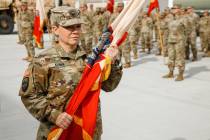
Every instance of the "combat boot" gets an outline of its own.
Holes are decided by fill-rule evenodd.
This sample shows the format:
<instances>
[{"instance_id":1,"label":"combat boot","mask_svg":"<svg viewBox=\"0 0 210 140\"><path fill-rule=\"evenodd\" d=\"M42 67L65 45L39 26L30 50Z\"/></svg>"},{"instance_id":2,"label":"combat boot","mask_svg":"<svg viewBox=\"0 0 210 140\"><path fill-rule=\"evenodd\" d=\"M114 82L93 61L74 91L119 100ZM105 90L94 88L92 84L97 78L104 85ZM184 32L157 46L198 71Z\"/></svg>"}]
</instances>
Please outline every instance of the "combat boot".
<instances>
[{"instance_id":1,"label":"combat boot","mask_svg":"<svg viewBox=\"0 0 210 140\"><path fill-rule=\"evenodd\" d=\"M193 61L197 61L197 57L193 57L192 61L195 62Z\"/></svg>"},{"instance_id":2,"label":"combat boot","mask_svg":"<svg viewBox=\"0 0 210 140\"><path fill-rule=\"evenodd\" d=\"M192 50L193 56L192 62L193 61L197 61L197 50L195 49Z\"/></svg>"},{"instance_id":3,"label":"combat boot","mask_svg":"<svg viewBox=\"0 0 210 140\"><path fill-rule=\"evenodd\" d=\"M24 60L28 60L29 58L29 56L22 58Z\"/></svg>"},{"instance_id":4,"label":"combat boot","mask_svg":"<svg viewBox=\"0 0 210 140\"><path fill-rule=\"evenodd\" d=\"M144 53L145 51L145 49L143 48L141 49L143 50L139 51Z\"/></svg>"},{"instance_id":5,"label":"combat boot","mask_svg":"<svg viewBox=\"0 0 210 140\"><path fill-rule=\"evenodd\" d=\"M162 77L165 78L173 78L174 77L173 72L174 71L168 71L170 72Z\"/></svg>"},{"instance_id":6,"label":"combat boot","mask_svg":"<svg viewBox=\"0 0 210 140\"><path fill-rule=\"evenodd\" d=\"M33 58L32 57L28 57L27 61L30 62L32 62Z\"/></svg>"},{"instance_id":7,"label":"combat boot","mask_svg":"<svg viewBox=\"0 0 210 140\"><path fill-rule=\"evenodd\" d=\"M124 68L128 68L131 67L131 63L126 63L124 66Z\"/></svg>"},{"instance_id":8,"label":"combat boot","mask_svg":"<svg viewBox=\"0 0 210 140\"><path fill-rule=\"evenodd\" d=\"M135 53L133 58L136 59L138 59L138 57L137 53Z\"/></svg>"},{"instance_id":9,"label":"combat boot","mask_svg":"<svg viewBox=\"0 0 210 140\"><path fill-rule=\"evenodd\" d=\"M148 50L147 54L150 54L151 49L149 47Z\"/></svg>"},{"instance_id":10,"label":"combat boot","mask_svg":"<svg viewBox=\"0 0 210 140\"><path fill-rule=\"evenodd\" d=\"M186 55L185 58L185 60L189 60L189 55Z\"/></svg>"},{"instance_id":11,"label":"combat boot","mask_svg":"<svg viewBox=\"0 0 210 140\"><path fill-rule=\"evenodd\" d=\"M162 77L164 78L173 78L174 76L174 72L173 74L174 68L171 64L169 66L168 64L169 71L170 72Z\"/></svg>"},{"instance_id":12,"label":"combat boot","mask_svg":"<svg viewBox=\"0 0 210 140\"><path fill-rule=\"evenodd\" d=\"M174 80L176 81L180 81L184 80L183 73L184 75L184 71L183 70L179 70L179 73L176 79Z\"/></svg>"},{"instance_id":13,"label":"combat boot","mask_svg":"<svg viewBox=\"0 0 210 140\"><path fill-rule=\"evenodd\" d=\"M158 51L159 52L155 54L158 56L161 55L161 49L159 47Z\"/></svg>"}]
</instances>

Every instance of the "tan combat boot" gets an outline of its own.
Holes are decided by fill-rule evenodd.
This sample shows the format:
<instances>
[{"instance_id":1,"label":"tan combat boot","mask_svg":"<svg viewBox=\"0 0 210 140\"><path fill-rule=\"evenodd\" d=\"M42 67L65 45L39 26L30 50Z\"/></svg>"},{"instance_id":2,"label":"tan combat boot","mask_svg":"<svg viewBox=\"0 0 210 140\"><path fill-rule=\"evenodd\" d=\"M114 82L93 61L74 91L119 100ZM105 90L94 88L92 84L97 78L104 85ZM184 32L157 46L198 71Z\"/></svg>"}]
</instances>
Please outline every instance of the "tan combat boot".
<instances>
[{"instance_id":1,"label":"tan combat boot","mask_svg":"<svg viewBox=\"0 0 210 140\"><path fill-rule=\"evenodd\" d=\"M170 72L162 77L165 78L173 78L174 77L173 70L174 72L174 67L172 65L168 65L169 71Z\"/></svg>"},{"instance_id":2,"label":"tan combat boot","mask_svg":"<svg viewBox=\"0 0 210 140\"><path fill-rule=\"evenodd\" d=\"M183 73L184 75L184 71L183 70L179 70L179 73L176 79L174 80L176 81L180 81L184 80Z\"/></svg>"},{"instance_id":3,"label":"tan combat boot","mask_svg":"<svg viewBox=\"0 0 210 140\"><path fill-rule=\"evenodd\" d=\"M30 62L32 62L33 58L32 57L28 57L27 61Z\"/></svg>"},{"instance_id":4,"label":"tan combat boot","mask_svg":"<svg viewBox=\"0 0 210 140\"><path fill-rule=\"evenodd\" d=\"M29 56L22 58L22 60L28 60L29 58Z\"/></svg>"},{"instance_id":5,"label":"tan combat boot","mask_svg":"<svg viewBox=\"0 0 210 140\"><path fill-rule=\"evenodd\" d=\"M124 68L128 68L131 67L131 63L126 63L124 66Z\"/></svg>"},{"instance_id":6,"label":"tan combat boot","mask_svg":"<svg viewBox=\"0 0 210 140\"><path fill-rule=\"evenodd\" d=\"M145 52L145 49L143 47L142 50L139 52Z\"/></svg>"},{"instance_id":7,"label":"tan combat boot","mask_svg":"<svg viewBox=\"0 0 210 140\"><path fill-rule=\"evenodd\" d=\"M136 59L138 59L138 57L137 53L135 53L133 58Z\"/></svg>"},{"instance_id":8,"label":"tan combat boot","mask_svg":"<svg viewBox=\"0 0 210 140\"><path fill-rule=\"evenodd\" d=\"M193 57L192 61L197 61L197 50L194 49L192 52L193 53Z\"/></svg>"},{"instance_id":9,"label":"tan combat boot","mask_svg":"<svg viewBox=\"0 0 210 140\"><path fill-rule=\"evenodd\" d=\"M173 72L174 71L168 71L170 72L162 77L165 78L173 78L174 77Z\"/></svg>"},{"instance_id":10,"label":"tan combat boot","mask_svg":"<svg viewBox=\"0 0 210 140\"><path fill-rule=\"evenodd\" d=\"M156 53L157 56L161 55L161 50L162 49L158 48L158 53Z\"/></svg>"}]
</instances>

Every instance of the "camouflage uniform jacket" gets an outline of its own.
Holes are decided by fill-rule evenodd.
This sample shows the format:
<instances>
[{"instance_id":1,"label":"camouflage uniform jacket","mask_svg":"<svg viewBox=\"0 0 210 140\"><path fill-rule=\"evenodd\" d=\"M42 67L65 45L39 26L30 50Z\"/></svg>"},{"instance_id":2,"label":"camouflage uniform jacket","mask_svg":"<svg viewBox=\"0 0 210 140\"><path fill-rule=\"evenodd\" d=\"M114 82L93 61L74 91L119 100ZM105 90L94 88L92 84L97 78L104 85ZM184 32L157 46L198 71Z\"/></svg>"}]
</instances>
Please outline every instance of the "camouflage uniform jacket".
<instances>
[{"instance_id":1,"label":"camouflage uniform jacket","mask_svg":"<svg viewBox=\"0 0 210 140\"><path fill-rule=\"evenodd\" d=\"M84 24L82 26L82 33L85 34L87 33L92 34L93 32L93 26L94 24L93 19L93 15L88 11L84 12L86 13L81 13L81 19L83 20Z\"/></svg>"},{"instance_id":2,"label":"camouflage uniform jacket","mask_svg":"<svg viewBox=\"0 0 210 140\"><path fill-rule=\"evenodd\" d=\"M209 21L210 23L209 17L202 17L199 22L199 32L202 33L206 32L209 27L208 26L210 25Z\"/></svg>"},{"instance_id":3,"label":"camouflage uniform jacket","mask_svg":"<svg viewBox=\"0 0 210 140\"><path fill-rule=\"evenodd\" d=\"M29 11L31 10L27 10L25 11L20 11L18 19L20 22L20 26L23 28L31 29L32 31L33 25L34 16L33 12Z\"/></svg>"},{"instance_id":4,"label":"camouflage uniform jacket","mask_svg":"<svg viewBox=\"0 0 210 140\"><path fill-rule=\"evenodd\" d=\"M177 43L185 38L186 33L186 29L185 24L182 18L180 17L176 17L175 19L170 22L168 28L169 26L169 32L168 43Z\"/></svg>"},{"instance_id":5,"label":"camouflage uniform jacket","mask_svg":"<svg viewBox=\"0 0 210 140\"><path fill-rule=\"evenodd\" d=\"M198 28L198 24L199 18L197 14L193 13L192 13L187 16L188 20L187 33L189 34L193 32L196 32Z\"/></svg>"},{"instance_id":6,"label":"camouflage uniform jacket","mask_svg":"<svg viewBox=\"0 0 210 140\"><path fill-rule=\"evenodd\" d=\"M141 33L148 33L152 32L153 26L153 21L151 17L147 17L142 19L142 24Z\"/></svg>"},{"instance_id":7,"label":"camouflage uniform jacket","mask_svg":"<svg viewBox=\"0 0 210 140\"><path fill-rule=\"evenodd\" d=\"M65 108L77 85L80 80L82 74L85 66L86 55L82 48L78 46L77 50L72 53L66 53L59 45L51 48L41 53L39 56L35 57L33 61L29 66L24 75L21 88L19 94L23 103L28 111L32 114L33 117L40 121L40 125L37 136L37 140L44 140L55 123L58 115L66 110ZM102 83L102 89L107 92L114 90L117 86L121 78L122 74L121 68L116 62L112 66L111 74L108 79ZM100 135L102 132L102 123L100 113L100 103L99 107L95 134Z\"/></svg>"}]
</instances>

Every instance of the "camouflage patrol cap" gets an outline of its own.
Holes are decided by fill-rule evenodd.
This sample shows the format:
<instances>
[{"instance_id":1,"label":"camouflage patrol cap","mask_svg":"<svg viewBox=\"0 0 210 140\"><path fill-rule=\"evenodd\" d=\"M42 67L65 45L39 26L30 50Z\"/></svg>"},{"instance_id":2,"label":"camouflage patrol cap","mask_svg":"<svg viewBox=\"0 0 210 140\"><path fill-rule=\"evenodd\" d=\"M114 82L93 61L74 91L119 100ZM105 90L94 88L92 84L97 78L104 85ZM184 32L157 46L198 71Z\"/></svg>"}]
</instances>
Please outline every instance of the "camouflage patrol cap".
<instances>
[{"instance_id":1,"label":"camouflage patrol cap","mask_svg":"<svg viewBox=\"0 0 210 140\"><path fill-rule=\"evenodd\" d=\"M81 24L83 23L81 18L80 17L80 11L77 9L73 7L67 6L61 6L51 9L51 20L53 25L59 25L65 27L66 27L77 24Z\"/></svg>"}]
</instances>

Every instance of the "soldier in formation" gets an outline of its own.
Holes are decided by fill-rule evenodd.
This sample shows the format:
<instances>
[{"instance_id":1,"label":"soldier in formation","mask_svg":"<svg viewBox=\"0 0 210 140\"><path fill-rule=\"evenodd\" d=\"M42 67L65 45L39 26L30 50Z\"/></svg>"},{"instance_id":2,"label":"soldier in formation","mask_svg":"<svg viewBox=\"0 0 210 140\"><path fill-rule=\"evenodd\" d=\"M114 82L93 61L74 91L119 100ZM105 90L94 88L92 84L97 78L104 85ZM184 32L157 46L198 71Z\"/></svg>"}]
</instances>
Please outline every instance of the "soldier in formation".
<instances>
[{"instance_id":1,"label":"soldier in formation","mask_svg":"<svg viewBox=\"0 0 210 140\"><path fill-rule=\"evenodd\" d=\"M93 15L88 11L88 7L86 3L82 3L80 4L81 18L84 22L83 26L82 24L82 29L81 44L82 46L89 55L92 51L93 41L93 26L94 24L93 19Z\"/></svg>"},{"instance_id":2,"label":"soldier in formation","mask_svg":"<svg viewBox=\"0 0 210 140\"><path fill-rule=\"evenodd\" d=\"M153 28L153 22L152 18L148 16L147 12L144 12L141 25L141 38L142 52L145 52L145 49L147 49L147 53L150 54L152 44Z\"/></svg>"},{"instance_id":3,"label":"soldier in formation","mask_svg":"<svg viewBox=\"0 0 210 140\"><path fill-rule=\"evenodd\" d=\"M22 41L23 41L27 51L27 57L23 58L23 59L28 61L32 61L33 58L35 54L35 50L33 46L33 27L34 13L30 10L28 8L28 4L27 0L22 0L21 3L21 9L18 15L18 19L20 26L20 34Z\"/></svg>"},{"instance_id":4,"label":"soldier in formation","mask_svg":"<svg viewBox=\"0 0 210 140\"><path fill-rule=\"evenodd\" d=\"M184 80L183 73L184 75L185 65L185 44L186 28L184 23L181 17L179 7L173 7L172 11L174 15L174 19L170 22L168 26L169 28L168 47L168 52L169 60L168 65L169 73L166 75L162 77L165 78L173 78L174 76L174 71L175 67L178 67L179 73L176 79L174 80L179 81L180 81Z\"/></svg>"}]
</instances>

